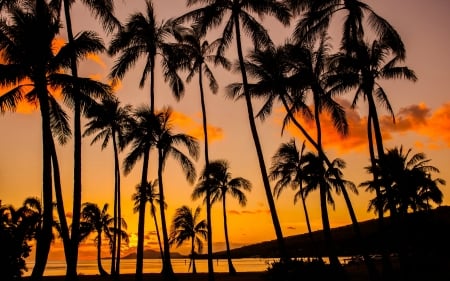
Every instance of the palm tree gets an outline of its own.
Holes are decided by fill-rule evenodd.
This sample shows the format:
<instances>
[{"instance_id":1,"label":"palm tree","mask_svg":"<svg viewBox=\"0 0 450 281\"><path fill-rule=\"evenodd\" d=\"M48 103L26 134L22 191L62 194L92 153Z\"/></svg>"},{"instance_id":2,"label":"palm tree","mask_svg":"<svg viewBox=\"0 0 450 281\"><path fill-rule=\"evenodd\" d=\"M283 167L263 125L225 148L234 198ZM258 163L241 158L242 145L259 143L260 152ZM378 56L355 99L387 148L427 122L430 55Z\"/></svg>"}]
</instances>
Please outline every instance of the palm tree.
<instances>
[{"instance_id":1,"label":"palm tree","mask_svg":"<svg viewBox=\"0 0 450 281\"><path fill-rule=\"evenodd\" d=\"M73 101L73 88L76 83L85 91L86 97L84 103L88 102L87 95L98 96L109 92L109 87L101 83L85 78L75 78L62 72L69 67L71 52L76 52L80 58L89 53L101 50L102 46L101 41L90 33L79 34L76 39L76 43L63 46L57 53L53 53L52 44L53 40L59 31L59 22L43 1L37 1L26 10L15 7L11 9L11 19L1 21L0 47L4 64L1 65L0 78L2 86L11 87L11 89L0 97L0 111L14 110L19 102L25 99L34 104L39 104L42 118L43 166L43 235L38 237L36 252L36 262L32 275L35 279L41 278L45 267L50 246L53 219L52 214L53 209L51 171L53 162L56 158L52 133L56 135L61 143L65 142L70 132L67 122L67 117L48 89L62 89L64 100L69 102ZM66 232L68 238L68 228ZM66 257L70 256L67 252Z\"/></svg>"},{"instance_id":2,"label":"palm tree","mask_svg":"<svg viewBox=\"0 0 450 281\"><path fill-rule=\"evenodd\" d=\"M322 33L327 31L333 18L338 14L343 14L343 23L341 43L341 48L350 55L354 51L355 44L363 40L366 34L364 28L368 26L377 38L383 37L388 38L394 51L402 58L405 54L405 48L400 36L391 24L375 12L368 4L364 3L360 0L343 0L320 1L286 0L294 14L302 15L296 25L294 32L294 38L299 42L310 42L320 37Z\"/></svg>"},{"instance_id":3,"label":"palm tree","mask_svg":"<svg viewBox=\"0 0 450 281\"><path fill-rule=\"evenodd\" d=\"M124 161L123 166L125 175L131 172L137 161L143 158L143 164L139 194L143 197L138 201L145 202L146 200L146 191L145 189L148 182L147 177L149 162L150 150L155 144L155 130L159 125L159 117L152 112L151 109L146 106L139 106L133 113L133 118L135 119L128 130L127 137L127 142L131 143L131 149ZM142 280L143 268L144 235L145 215L145 204L139 204L138 225L138 237L136 263L136 280Z\"/></svg>"},{"instance_id":4,"label":"palm tree","mask_svg":"<svg viewBox=\"0 0 450 281\"><path fill-rule=\"evenodd\" d=\"M307 152L304 156L305 165L303 167L303 180L305 183L305 196L308 196L310 192L319 189L320 193L321 217L322 217L323 231L325 238L325 242L329 251L330 264L338 268L339 268L340 263L336 255L335 249L332 240L331 230L328 215L327 203L334 207L334 200L331 193L333 188L338 193L342 192L341 184L344 184L346 188L349 188L357 194L356 186L352 182L343 180L342 178L335 177L336 172L341 175L340 169L345 168L345 162L340 159L334 159L332 168L326 168L321 157L311 152Z\"/></svg>"},{"instance_id":5,"label":"palm tree","mask_svg":"<svg viewBox=\"0 0 450 281\"><path fill-rule=\"evenodd\" d=\"M192 184L196 178L195 166L189 157L176 147L179 146L183 146L187 151L190 157L197 159L199 151L199 145L194 137L180 133L174 134L171 119L172 110L170 108L166 108L158 114L159 120L159 126L155 128L155 143L158 153L158 179L160 202L161 228L162 228L164 252L164 259L162 272L165 279L169 280L174 278L174 274L171 263L170 256L170 248L165 215L165 202L163 182L163 171L167 160L170 156L176 160L177 160L186 176L187 181Z\"/></svg>"},{"instance_id":6,"label":"palm tree","mask_svg":"<svg viewBox=\"0 0 450 281\"><path fill-rule=\"evenodd\" d=\"M79 233L81 202L82 179L81 166L82 166L81 159L81 116L83 108L82 103L83 89L75 85L73 90L74 100L73 104L74 116L74 172L73 177L74 181L73 192L73 212L71 237L78 237ZM86 0L80 1L62 0L50 1L58 13L58 19L62 11L62 6L64 9L65 26L67 33L69 45L75 43L75 37L73 33L72 22L70 10L72 5L76 2L81 2L87 6L95 17L101 20L103 28L109 32L115 28L120 27L120 23L113 15L113 0ZM70 244L70 260L67 265L67 274L69 279L75 280L77 274L78 248L77 239L71 239ZM74 52L70 58L70 66L71 72L74 77L78 77L78 73L77 58ZM114 268L115 264L114 260L115 252L114 250L112 266ZM116 208L114 212L114 217L118 217ZM64 214L60 210L60 216ZM114 204L115 208L118 204ZM64 240L68 240L67 236Z\"/></svg>"},{"instance_id":7,"label":"palm tree","mask_svg":"<svg viewBox=\"0 0 450 281\"><path fill-rule=\"evenodd\" d=\"M294 196L294 204L297 204L299 198L301 199L309 236L314 249L319 259L321 259L315 242L313 236L306 204L305 192L303 186L303 167L305 163L303 158L305 146L305 141L304 141L300 150L298 148L294 139L291 139L289 142L281 144L272 159L272 164L270 170L269 176L271 180L277 180L273 193L278 198L283 190L288 186L297 191Z\"/></svg>"},{"instance_id":8,"label":"palm tree","mask_svg":"<svg viewBox=\"0 0 450 281\"><path fill-rule=\"evenodd\" d=\"M25 199L23 206L17 209L10 205L2 205L0 201L0 246L2 250L0 254L0 275L7 280L19 280L26 269L26 257L28 257L32 248L28 241L36 238L40 232L42 219L42 209L39 199L30 197Z\"/></svg>"},{"instance_id":9,"label":"palm tree","mask_svg":"<svg viewBox=\"0 0 450 281\"><path fill-rule=\"evenodd\" d=\"M230 274L236 274L236 271L232 263L231 258L227 224L226 207L226 195L229 194L233 197L238 199L239 204L242 206L246 206L247 199L243 191L251 191L251 183L247 179L240 177L232 178L229 169L229 165L227 161L223 160L217 160L211 162L204 170L200 179L200 181L195 188L192 195L193 199L197 199L208 194L208 190L210 190L211 198L205 197L204 201L210 200L212 204L218 201L222 201L223 217L224 228L226 245L229 271Z\"/></svg>"},{"instance_id":10,"label":"palm tree","mask_svg":"<svg viewBox=\"0 0 450 281\"><path fill-rule=\"evenodd\" d=\"M110 249L112 253L113 238L114 233L118 233L122 238L127 241L128 237L127 233L122 229L127 227L125 220L123 218L119 220L120 222L120 228L114 228L114 218L109 215L108 212L109 204L104 204L101 210L97 204L88 202L82 205L80 229L80 236L79 240L80 242L86 239L90 234L94 232L97 234L95 240L97 247L97 263L100 275L104 276L108 275L106 271L102 268L101 258L102 236L104 235L109 240L110 244Z\"/></svg>"},{"instance_id":11,"label":"palm tree","mask_svg":"<svg viewBox=\"0 0 450 281\"><path fill-rule=\"evenodd\" d=\"M376 168L384 171L379 173L385 177L380 179L384 185L388 185L392 187L395 205L400 215L406 215L409 209L415 212L418 210L428 210L431 208L430 201L438 204L442 204L442 193L439 188L439 185L445 185L446 181L440 178L432 179L430 173L439 173L439 169L429 164L431 160L426 158L425 153L417 153L413 154L410 148L405 153L402 146L388 149L383 159ZM381 206L382 208L381 212L385 212L389 210L388 200L385 190L381 191L382 196L371 199L369 206L369 210L375 209ZM373 181L367 181L360 184L362 186L367 188L367 190L372 191L375 184ZM369 167L366 169L370 170L373 168ZM382 202L377 205L378 200Z\"/></svg>"},{"instance_id":12,"label":"palm tree","mask_svg":"<svg viewBox=\"0 0 450 281\"><path fill-rule=\"evenodd\" d=\"M159 247L161 256L161 260L163 263L163 252L160 235L156 214L156 206L159 206L160 197L156 190L159 181L155 180L151 182L148 182L144 189L141 188L140 185L136 186L137 192L133 194L132 199L135 202L133 210L135 213L139 211L140 206L142 197L146 200L142 202L143 204L150 203L150 214L154 221L157 237ZM145 191L145 195L141 196L140 192Z\"/></svg>"},{"instance_id":13,"label":"palm tree","mask_svg":"<svg viewBox=\"0 0 450 281\"><path fill-rule=\"evenodd\" d=\"M264 188L272 218L279 248L281 259L287 261L288 257L280 224L276 211L260 142L254 118L252 102L248 87L247 73L245 69L241 33L241 27L250 36L255 48L268 45L271 41L266 29L254 18L255 14L261 17L265 15L272 15L284 25L289 24L290 16L289 10L283 3L273 0L258 1L250 0L222 0L212 1L187 0L188 7L197 4L205 4L205 6L191 11L180 17L181 20L195 20L199 26L202 33L206 33L207 30L219 26L225 21L220 43L216 53L220 55L229 47L234 36L236 40L236 47L240 66L246 104L250 128L256 151L260 168ZM228 12L229 18L224 19Z\"/></svg>"},{"instance_id":14,"label":"palm tree","mask_svg":"<svg viewBox=\"0 0 450 281\"><path fill-rule=\"evenodd\" d=\"M92 144L98 141L102 140L102 149L106 148L111 138L112 140L114 159L114 228L118 229L118 219L121 218L121 192L120 177L119 150L122 150L125 146L125 132L132 120L130 115L131 113L131 105L121 106L119 100L115 97L110 97L102 99L101 103L90 108L86 116L91 119L86 125L86 129L83 136L88 136L96 134L91 143ZM119 274L120 264L120 253L121 237L114 233L113 240L113 248L112 255L111 272Z\"/></svg>"},{"instance_id":15,"label":"palm tree","mask_svg":"<svg viewBox=\"0 0 450 281\"><path fill-rule=\"evenodd\" d=\"M112 68L110 75L111 79L122 79L125 75L144 54L145 58L145 65L140 82L139 87L143 88L149 75L150 77L150 107L152 114L155 109L155 73L156 59L159 54L163 56L163 70L166 81L169 80L176 98L180 98L184 91L182 80L176 73L174 66L166 55L172 50L172 45L165 42L170 35L178 33L176 25L172 20L167 20L158 25L154 11L152 1L146 0L146 14L138 12L130 16L125 26L116 33L109 46L109 53L112 55L120 54L116 64Z\"/></svg>"},{"instance_id":16,"label":"palm tree","mask_svg":"<svg viewBox=\"0 0 450 281\"><path fill-rule=\"evenodd\" d=\"M220 42L219 38L210 43L206 40L204 40L204 36L200 34L198 29L192 28L181 37L181 41L179 47L186 57L181 60L180 67L182 69L187 69L188 73L186 80L189 83L197 73L200 95L202 114L202 122L204 138L204 146L205 166L209 165L208 133L208 129L205 98L203 85L204 75L209 81L209 89L215 94L218 90L218 83L208 63L212 63L213 62L220 65L226 69L231 68L228 61L225 56L212 55ZM211 203L206 201L207 222L208 222L207 240L208 250L208 280L214 280L213 271L212 244ZM209 198L210 194L207 194L207 198Z\"/></svg>"},{"instance_id":17,"label":"palm tree","mask_svg":"<svg viewBox=\"0 0 450 281\"><path fill-rule=\"evenodd\" d=\"M176 210L175 214L173 218L172 223L170 234L169 243L171 245L175 244L178 247L182 245L185 241L191 240L191 245L190 266L192 266L192 273L195 274L197 273L196 269L195 260L196 253L195 248L197 248L198 253L202 253L203 244L203 240L207 240L207 222L204 218L201 222L199 217L201 211L200 207L197 207L194 212L187 206L184 205Z\"/></svg>"}]
</instances>

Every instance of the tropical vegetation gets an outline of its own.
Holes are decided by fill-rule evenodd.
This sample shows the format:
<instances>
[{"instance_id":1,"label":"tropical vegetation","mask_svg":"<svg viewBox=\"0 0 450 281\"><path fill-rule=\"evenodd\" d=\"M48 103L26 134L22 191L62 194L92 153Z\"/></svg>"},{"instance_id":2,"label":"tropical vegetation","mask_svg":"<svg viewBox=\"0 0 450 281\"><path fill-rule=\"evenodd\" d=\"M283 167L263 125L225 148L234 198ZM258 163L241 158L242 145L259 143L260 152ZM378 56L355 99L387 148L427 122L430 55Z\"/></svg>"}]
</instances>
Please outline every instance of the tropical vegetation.
<instances>
[{"instance_id":1,"label":"tropical vegetation","mask_svg":"<svg viewBox=\"0 0 450 281\"><path fill-rule=\"evenodd\" d=\"M402 146L386 149L380 110L386 110L395 124L395 116L389 93L381 86L384 80L418 80L415 72L405 65L406 47L394 27L362 0L310 1L286 0L187 0L184 13L159 22L152 0L142 0L144 10L135 12L122 22L116 17L113 0L74 1L64 0L2 0L0 4L0 114L17 110L22 102L37 107L40 115L41 147L41 199L27 198L19 209L0 203L0 275L9 280L20 279L26 269L26 259L34 250L36 258L30 278L37 281L42 279L52 245L52 239L60 238L64 248L67 280L76 280L80 246L92 233L95 237L99 275L108 275L102 264L102 240L107 238L111 255L111 275L118 281L123 246L130 243L122 208L123 179L139 167L140 179L131 200L138 215L135 279L143 281L146 218L146 205L149 204L162 261L163 280L175 280L169 248L190 242L190 265L196 273L195 259L207 242L208 280L214 281L212 223L213 203L221 202L225 243L229 274L236 274L231 255L227 198L232 196L242 208L256 188L244 177L231 177L229 160L211 160L211 139L205 81L212 93L224 92L234 103L243 100L261 183L260 188L266 199L276 238L279 262L271 265L272 272L287 271L290 267L315 268L295 261L286 247L275 200L289 187L294 189L293 202L301 201L308 231L314 244L309 216L312 206L320 210L324 245L334 273L342 273L331 230L329 207L334 207L336 196L342 196L351 220L357 246L366 263L369 280L390 279L392 266L388 247L381 245L383 260L382 276L373 264L351 200L359 195L356 186L344 173L345 160L330 158L324 126L328 126L344 139L351 132L348 116L364 101L367 107L366 129L370 179L359 184L375 196L368 202L368 210L377 213L380 238L386 237L384 217L389 214L396 228L392 239L398 243L400 267L404 276L408 276L408 262L411 257L403 228L409 213L426 212L442 203L445 180L436 176L440 171L423 152L413 153ZM110 192L113 198L113 215L108 214L108 203L101 208L94 202L81 203L85 185L83 143L93 144L101 141L102 151L112 142L114 182ZM167 99L166 87L175 101L200 99L202 141L179 129L176 123L181 117L171 104L156 104ZM280 145L267 167L263 145L264 120L281 108L283 116L280 126L282 136L290 128L302 135ZM138 70L141 74L135 88L149 87L148 103L123 105L118 89L127 74ZM103 37L93 31L85 30L74 33L71 9L76 1L85 4L102 26ZM107 76L112 81L82 77L80 69L87 57L101 55L115 60ZM190 209L186 201L177 209L168 197L168 189L188 189L193 200L202 198L206 206L206 219L200 219L200 208ZM281 45L274 42L264 20L268 16L284 26L293 25L292 33ZM73 166L70 202L63 194L62 167ZM167 184L169 177L179 174L178 167L191 188ZM73 162L60 162L62 147L73 143ZM339 15L343 17L341 33L332 38L329 26ZM230 81L215 75L220 66L220 71L235 71L238 81L220 85ZM196 75L197 81L196 94L188 93L184 82L191 82ZM175 210L171 226L167 223L168 205ZM219 29L220 37L209 41L213 29ZM197 178L197 164L205 167ZM318 262L322 268L321 254L317 251ZM195 162L204 155L203 165ZM72 211L68 213L64 206L72 206ZM155 180L147 180L153 172ZM344 107L347 100L352 106Z\"/></svg>"}]
</instances>

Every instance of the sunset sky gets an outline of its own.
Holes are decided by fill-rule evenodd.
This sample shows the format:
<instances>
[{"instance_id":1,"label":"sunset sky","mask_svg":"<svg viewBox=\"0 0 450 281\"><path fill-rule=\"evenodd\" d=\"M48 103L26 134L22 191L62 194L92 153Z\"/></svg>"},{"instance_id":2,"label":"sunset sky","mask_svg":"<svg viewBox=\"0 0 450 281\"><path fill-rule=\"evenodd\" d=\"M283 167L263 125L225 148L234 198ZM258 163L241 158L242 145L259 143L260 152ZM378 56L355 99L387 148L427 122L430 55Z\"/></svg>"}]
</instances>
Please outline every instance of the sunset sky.
<instances>
[{"instance_id":1,"label":"sunset sky","mask_svg":"<svg viewBox=\"0 0 450 281\"><path fill-rule=\"evenodd\" d=\"M395 27L404 41L407 52L406 65L415 71L418 77L418 82L399 80L381 83L388 94L396 116L396 123L383 111L379 111L386 149L402 144L405 149L413 148L413 153L423 152L442 173L433 175L447 180L448 185L443 187L444 205L450 205L450 162L450 51L449 16L450 4L448 0L372 0L364 1ZM262 241L276 239L260 175L256 154L250 132L244 102L225 98L224 87L233 82L240 82L239 76L217 69L215 73L220 85L219 94L213 95L207 90L206 102L211 142L210 159L225 159L229 161L231 174L249 179L253 185L252 193L247 194L248 202L246 207L241 207L230 197L228 203L229 232L232 248ZM40 114L36 108L23 105L17 112L0 115L0 198L3 204L11 204L18 207L27 196L41 196L42 182ZM345 178L358 184L371 178L364 169L369 163L366 135L366 104L360 103L358 109L347 111L351 134L346 138L340 138L332 128L324 126L324 145L331 159L338 157L346 161ZM99 144L90 145L92 138L84 138L83 143L83 202L110 203L112 209L114 179L113 154L111 146L102 151ZM156 84L156 108L170 105L175 111L174 117L177 130L197 137L202 147L201 116L199 95L195 78L188 87L184 99L177 103L159 75ZM175 209L185 204L193 208L201 204L201 200L193 202L190 198L193 187L186 182L180 168L169 160L164 173L167 206L167 218L170 222ZM263 123L257 122L267 167L271 166L271 158L281 143L295 136L299 145L304 140L294 128L287 130L281 137L281 122L284 114L280 107ZM284 236L306 233L306 225L300 204L294 205L292 191L285 191L276 202L277 209ZM149 83L142 89L138 88L143 66L139 62L134 69L125 76L116 93L123 104L141 105L149 101ZM137 215L133 214L131 196L139 182L142 167L140 161L130 174L122 177L122 208L131 238L131 247L136 244ZM66 211L70 213L72 201L73 146L70 141L66 146L58 148L60 160ZM107 82L107 77L114 60L103 54L98 57L91 57L80 65L80 75L92 77ZM187 11L182 0L156 0L154 6L159 22L178 16ZM85 7L74 5L73 10L74 31L93 30L103 34ZM219 204L213 208L213 234L214 250L224 250L223 223L221 209ZM368 202L375 195L367 193L361 187L359 196L351 196L358 220L373 218L375 214L367 212ZM132 12L144 11L144 0L116 1L116 14L124 22ZM334 211L330 208L330 221L333 226L349 224L350 219L343 199L335 195L336 207ZM263 23L268 29L274 41L280 43L290 36L290 31L267 17ZM320 210L318 194L312 194L307 200L314 231L321 229ZM147 214L146 232L148 248L157 249L153 222ZM93 257L93 242L89 239L80 251L83 258ZM63 248L55 242L52 258L60 257ZM149 180L156 179L156 167L153 160L150 167ZM204 165L202 154L197 162L198 174ZM344 96L343 104L348 105L353 93ZM233 61L236 56L233 47L227 54ZM216 33L212 32L207 38L215 39ZM104 40L108 44L112 36L105 36ZM340 25L342 19L337 19L333 24ZM66 32L62 29L60 37L65 38ZM255 111L259 110L259 104L255 102ZM332 44L338 46L337 37ZM121 160L126 155L126 151L121 154Z\"/></svg>"}]
</instances>

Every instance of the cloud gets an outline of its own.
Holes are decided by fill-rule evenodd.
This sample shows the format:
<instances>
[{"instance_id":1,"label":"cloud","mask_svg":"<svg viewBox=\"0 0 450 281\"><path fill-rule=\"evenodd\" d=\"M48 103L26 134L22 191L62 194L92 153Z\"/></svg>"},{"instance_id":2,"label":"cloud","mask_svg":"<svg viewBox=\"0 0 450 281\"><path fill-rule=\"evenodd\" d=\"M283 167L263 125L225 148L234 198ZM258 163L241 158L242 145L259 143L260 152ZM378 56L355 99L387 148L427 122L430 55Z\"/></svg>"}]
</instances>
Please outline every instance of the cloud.
<instances>
[{"instance_id":1,"label":"cloud","mask_svg":"<svg viewBox=\"0 0 450 281\"><path fill-rule=\"evenodd\" d=\"M403 135L407 133L413 133L428 137L427 144L427 148L434 149L442 148L443 144L450 148L450 103L446 103L433 111L425 103L421 103L401 108L395 115L395 120L389 115L380 115L379 119L382 132L383 140L388 141L394 139L396 134ZM363 151L367 149L367 116L361 116L359 112L350 108L350 102L342 100L340 103L345 108L349 127L349 132L347 136L340 135L333 126L330 116L325 113L321 115L321 121L323 140L324 149L335 149L342 154L349 151ZM301 116L297 116L300 123L311 136L316 140L316 134L315 125L312 120L307 120ZM304 139L304 137L299 130L293 123L287 127L287 131L294 136ZM417 142L415 146L424 147L424 144Z\"/></svg>"},{"instance_id":2,"label":"cloud","mask_svg":"<svg viewBox=\"0 0 450 281\"><path fill-rule=\"evenodd\" d=\"M296 227L292 226L287 226L286 229L291 230L296 230Z\"/></svg>"},{"instance_id":3,"label":"cloud","mask_svg":"<svg viewBox=\"0 0 450 281\"><path fill-rule=\"evenodd\" d=\"M203 132L203 128L201 122L198 122L192 118L180 112L173 112L172 117L173 115L174 123L188 134L200 140L204 139ZM223 139L224 135L222 128L210 125L207 126L208 136L208 140L211 144L214 140L215 141Z\"/></svg>"},{"instance_id":4,"label":"cloud","mask_svg":"<svg viewBox=\"0 0 450 281\"><path fill-rule=\"evenodd\" d=\"M241 211L235 210L228 210L227 213L231 215L241 215L245 214L250 215L267 214L270 214L270 210L266 209L258 209L254 210L245 210Z\"/></svg>"}]
</instances>

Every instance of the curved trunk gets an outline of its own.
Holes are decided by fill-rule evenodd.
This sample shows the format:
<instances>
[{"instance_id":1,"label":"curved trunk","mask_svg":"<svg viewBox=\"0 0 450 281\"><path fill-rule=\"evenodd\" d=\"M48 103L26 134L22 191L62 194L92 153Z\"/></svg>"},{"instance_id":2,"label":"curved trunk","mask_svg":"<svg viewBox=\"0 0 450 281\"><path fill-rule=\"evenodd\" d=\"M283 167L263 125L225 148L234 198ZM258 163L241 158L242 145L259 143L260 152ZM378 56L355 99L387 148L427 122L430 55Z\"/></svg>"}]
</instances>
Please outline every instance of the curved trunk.
<instances>
[{"instance_id":1,"label":"curved trunk","mask_svg":"<svg viewBox=\"0 0 450 281\"><path fill-rule=\"evenodd\" d=\"M52 186L51 157L51 152L50 139L52 135L50 127L49 108L46 86L43 78L42 81L34 81L39 95L39 100L42 122L42 142L43 148L42 159L43 163L42 178L42 182L43 220L41 230L37 236L35 264L30 278L34 281L42 280L43 274L46 266L51 243L53 218Z\"/></svg>"},{"instance_id":2,"label":"curved trunk","mask_svg":"<svg viewBox=\"0 0 450 281\"><path fill-rule=\"evenodd\" d=\"M73 195L73 208L72 213L73 213L71 230L71 259L67 266L67 278L75 280L77 275L78 248L79 244L77 237L80 237L80 224L81 202L81 117L80 94L79 90L75 87L74 92L74 154ZM72 28L69 2L68 0L64 0L64 12L66 20L66 26L69 44L74 43L74 38ZM76 57L72 53L71 60L71 68L72 76L78 77Z\"/></svg>"},{"instance_id":3,"label":"curved trunk","mask_svg":"<svg viewBox=\"0 0 450 281\"><path fill-rule=\"evenodd\" d=\"M339 181L340 188L344 197L350 217L352 222L352 226L357 242L360 246L369 274L370 280L377 279L378 274L372 260L369 255L367 251L367 247L362 237L358 221L350 200L348 193L345 187L341 181ZM314 140L295 118L295 117L290 110L286 100L283 95L280 97L289 117L297 128L300 130L305 137L314 147L317 151L322 160L325 161L328 168L332 168L333 165L322 149ZM339 175L333 168L333 174L337 179L341 179Z\"/></svg>"},{"instance_id":4,"label":"curved trunk","mask_svg":"<svg viewBox=\"0 0 450 281\"><path fill-rule=\"evenodd\" d=\"M212 231L211 208L211 202L210 200L211 192L209 188L207 188L206 201L207 223L207 251L208 277L208 281L214 281L214 274L212 250ZM205 164L206 168L209 164L209 159L208 136L206 111L206 109L202 77L202 68L203 67L199 66L199 83L201 103L202 115L202 122L204 137L204 144Z\"/></svg>"},{"instance_id":5,"label":"curved trunk","mask_svg":"<svg viewBox=\"0 0 450 281\"><path fill-rule=\"evenodd\" d=\"M144 155L142 172L141 179L141 183L139 189L139 193L141 197L139 200L140 204L139 203L138 224L138 239L137 243L136 266L136 275L135 277L137 281L143 281L143 263L144 241L145 219L145 203L146 201L145 192L147 181L147 176L149 163L149 159L150 149L148 148Z\"/></svg>"},{"instance_id":6,"label":"curved trunk","mask_svg":"<svg viewBox=\"0 0 450 281\"><path fill-rule=\"evenodd\" d=\"M226 205L226 193L223 191L222 190L223 194L222 200L223 214L224 232L225 236L226 248L228 264L229 275L236 275L236 271L232 263L231 256L229 241L227 224Z\"/></svg>"},{"instance_id":7,"label":"curved trunk","mask_svg":"<svg viewBox=\"0 0 450 281\"><path fill-rule=\"evenodd\" d=\"M164 258L162 271L164 280L171 280L175 279L175 277L171 263L170 250L169 240L167 230L165 215L164 203L165 201L162 175L163 167L164 154L162 150L158 147L158 177L160 200L160 205L161 225L163 237L164 252L163 254Z\"/></svg>"},{"instance_id":8,"label":"curved trunk","mask_svg":"<svg viewBox=\"0 0 450 281\"><path fill-rule=\"evenodd\" d=\"M152 203L151 210L151 214L154 219L154 222L156 230L157 238L160 252L161 258L161 262L165 261L164 260L163 251L161 241L159 230L159 229L155 212L154 211L154 207Z\"/></svg>"},{"instance_id":9,"label":"curved trunk","mask_svg":"<svg viewBox=\"0 0 450 281\"><path fill-rule=\"evenodd\" d=\"M101 230L96 232L98 233L97 240L97 263L99 272L101 276L106 276L108 275L106 271L104 269L102 265L101 258L101 252L102 234L101 236L102 232Z\"/></svg>"},{"instance_id":10,"label":"curved trunk","mask_svg":"<svg viewBox=\"0 0 450 281\"><path fill-rule=\"evenodd\" d=\"M55 145L53 138L50 138L52 155L53 174L55 187L55 194L57 211L59 219L61 232L61 236L63 243L64 251L66 262L70 261L71 254L70 253L71 249L70 244L70 232L67 221L66 216L63 200L62 190L60 178L60 173L58 160Z\"/></svg>"},{"instance_id":11,"label":"curved trunk","mask_svg":"<svg viewBox=\"0 0 450 281\"><path fill-rule=\"evenodd\" d=\"M290 258L287 252L284 239L275 206L267 173L266 167L262 150L256 126L254 116L250 94L248 88L248 81L244 63L244 59L242 49L241 39L239 26L240 26L238 14L233 14L234 19L236 35L237 49L243 84L245 100L246 104L249 122L250 127L258 159L260 169L265 192L271 214L272 219L277 240L278 248L281 259L284 262L288 262Z\"/></svg>"}]
</instances>

